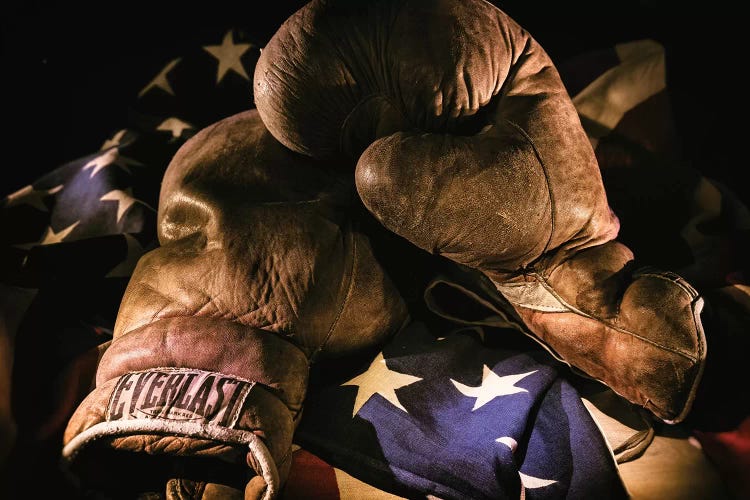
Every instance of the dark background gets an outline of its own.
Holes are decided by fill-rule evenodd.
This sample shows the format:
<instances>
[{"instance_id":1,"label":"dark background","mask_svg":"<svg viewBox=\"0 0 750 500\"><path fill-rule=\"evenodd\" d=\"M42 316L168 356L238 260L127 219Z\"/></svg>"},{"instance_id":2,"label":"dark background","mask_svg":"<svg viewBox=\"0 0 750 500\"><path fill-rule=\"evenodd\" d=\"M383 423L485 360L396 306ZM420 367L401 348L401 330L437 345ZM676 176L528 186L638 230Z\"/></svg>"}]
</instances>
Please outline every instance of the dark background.
<instances>
[{"instance_id":1,"label":"dark background","mask_svg":"<svg viewBox=\"0 0 750 500\"><path fill-rule=\"evenodd\" d=\"M168 58L184 53L184 47L214 39L228 27L239 26L256 35L258 44L264 44L282 22L305 2L298 0L273 0L261 3L247 0L241 2L169 3L125 2L99 3L86 6L68 2L19 2L2 7L1 81L3 130L0 164L0 198L36 179L39 175L67 161L95 152L105 139L128 123L127 109L139 90L156 75ZM650 36L667 47L668 82L685 147L685 158L716 177L732 180L743 165L736 152L742 146L740 105L745 101L745 86L739 74L747 59L743 49L745 31L739 27L741 17L728 2L707 2L703 7L676 7L667 2L637 0L629 1L571 2L498 1L494 2L529 31L557 62L591 49L608 47L616 43Z\"/></svg>"}]
</instances>

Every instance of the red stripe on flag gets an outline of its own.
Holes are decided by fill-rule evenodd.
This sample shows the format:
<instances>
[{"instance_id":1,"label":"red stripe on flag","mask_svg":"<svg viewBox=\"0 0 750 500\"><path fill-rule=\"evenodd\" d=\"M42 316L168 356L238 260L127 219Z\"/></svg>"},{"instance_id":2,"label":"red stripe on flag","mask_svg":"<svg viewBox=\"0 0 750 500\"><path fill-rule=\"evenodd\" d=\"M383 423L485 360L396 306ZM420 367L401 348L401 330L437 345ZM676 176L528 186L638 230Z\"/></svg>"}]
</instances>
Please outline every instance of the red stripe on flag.
<instances>
[{"instance_id":1,"label":"red stripe on flag","mask_svg":"<svg viewBox=\"0 0 750 500\"><path fill-rule=\"evenodd\" d=\"M305 499L310 500L340 500L340 496L334 469L326 462L309 452L299 448L294 454L289 478L281 496L283 500Z\"/></svg>"},{"instance_id":2,"label":"red stripe on flag","mask_svg":"<svg viewBox=\"0 0 750 500\"><path fill-rule=\"evenodd\" d=\"M735 429L722 432L707 432L693 431L706 454L716 464L720 474L727 483L728 487L737 498L750 498L750 417L746 417Z\"/></svg>"}]
</instances>

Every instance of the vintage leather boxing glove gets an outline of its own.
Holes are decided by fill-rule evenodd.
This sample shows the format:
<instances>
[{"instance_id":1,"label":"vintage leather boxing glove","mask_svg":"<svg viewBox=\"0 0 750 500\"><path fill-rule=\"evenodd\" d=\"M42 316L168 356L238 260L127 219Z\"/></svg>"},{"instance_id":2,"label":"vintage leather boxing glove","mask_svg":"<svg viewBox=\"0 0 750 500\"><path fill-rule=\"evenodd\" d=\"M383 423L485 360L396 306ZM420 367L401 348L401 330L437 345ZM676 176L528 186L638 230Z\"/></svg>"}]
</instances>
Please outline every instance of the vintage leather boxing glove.
<instances>
[{"instance_id":1,"label":"vintage leather boxing glove","mask_svg":"<svg viewBox=\"0 0 750 500\"><path fill-rule=\"evenodd\" d=\"M358 231L349 205L359 203L350 174L347 180L284 148L267 132L255 110L224 119L198 133L178 151L165 173L160 196L158 222L160 247L146 254L138 263L121 304L112 342L98 366L95 389L82 402L71 419L64 436L64 464L82 488L128 498L151 491L172 498L246 497L271 499L278 493L290 468L292 435L303 408L309 365L316 360L365 351L399 329L407 319L406 305L375 259L368 238Z\"/></svg>"},{"instance_id":2,"label":"vintage leather boxing glove","mask_svg":"<svg viewBox=\"0 0 750 500\"><path fill-rule=\"evenodd\" d=\"M318 158L345 157L356 170L357 189L365 205L385 226L425 250L442 255L485 274L512 305L523 324L544 345L562 359L668 422L681 421L690 409L703 368L706 348L700 320L702 300L691 286L673 273L638 268L629 249L615 241L620 223L609 207L595 156L572 103L550 58L535 40L504 13L484 0L383 0L366 3L341 0L313 0L286 21L262 51L254 76L255 103L270 133L292 150Z\"/></svg>"}]
</instances>

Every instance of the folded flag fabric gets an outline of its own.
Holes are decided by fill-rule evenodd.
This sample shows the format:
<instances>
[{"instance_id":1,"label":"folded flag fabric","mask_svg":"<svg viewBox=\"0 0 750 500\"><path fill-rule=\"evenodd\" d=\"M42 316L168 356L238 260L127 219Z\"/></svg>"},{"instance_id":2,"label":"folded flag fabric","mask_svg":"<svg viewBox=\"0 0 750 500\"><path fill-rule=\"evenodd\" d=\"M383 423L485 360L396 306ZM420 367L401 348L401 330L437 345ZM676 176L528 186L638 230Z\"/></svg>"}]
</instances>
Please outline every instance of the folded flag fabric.
<instances>
[{"instance_id":1,"label":"folded flag fabric","mask_svg":"<svg viewBox=\"0 0 750 500\"><path fill-rule=\"evenodd\" d=\"M307 399L305 415L295 438L301 446L354 476L383 489L409 498L426 497L465 499L534 498L627 498L612 454L576 390L559 374L559 368L543 350L519 351L485 347L480 339L485 335L519 334L515 332L487 332L477 327L463 328L438 337L421 322L415 322L392 339L361 374L313 391Z\"/></svg>"}]
</instances>

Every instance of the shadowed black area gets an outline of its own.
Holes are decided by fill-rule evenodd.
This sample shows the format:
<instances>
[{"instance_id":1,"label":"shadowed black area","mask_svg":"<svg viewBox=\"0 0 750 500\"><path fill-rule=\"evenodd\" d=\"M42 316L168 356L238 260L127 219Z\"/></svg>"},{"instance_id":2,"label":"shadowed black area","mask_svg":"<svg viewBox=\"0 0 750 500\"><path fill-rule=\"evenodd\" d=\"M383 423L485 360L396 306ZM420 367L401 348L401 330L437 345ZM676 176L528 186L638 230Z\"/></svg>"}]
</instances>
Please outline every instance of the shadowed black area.
<instances>
[{"instance_id":1,"label":"shadowed black area","mask_svg":"<svg viewBox=\"0 0 750 500\"><path fill-rule=\"evenodd\" d=\"M8 75L0 84L5 98L4 112L12 140L5 131L6 161L0 172L0 187L5 195L30 182L53 167L97 149L108 136L128 120L126 106L162 66L197 40L220 40L228 26L241 26L262 45L287 17L307 2L300 0L265 2L261 9L253 2L213 2L204 6L175 8L141 1L128 2L113 11L45 0L37 2L16 2L2 9L0 55ZM555 62L619 42L649 37L659 40L667 50L669 84L688 158L729 180L739 178L731 162L737 158L736 149L711 147L728 136L738 139L739 128L724 126L734 113L733 93L719 90L743 47L737 7L726 0L696 9L665 1L641 0L554 2L535 3L516 0L496 3L537 38ZM703 68L727 68L716 73Z\"/></svg>"}]
</instances>

